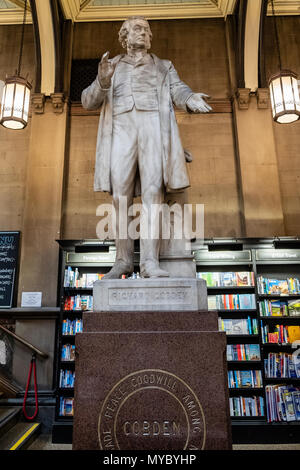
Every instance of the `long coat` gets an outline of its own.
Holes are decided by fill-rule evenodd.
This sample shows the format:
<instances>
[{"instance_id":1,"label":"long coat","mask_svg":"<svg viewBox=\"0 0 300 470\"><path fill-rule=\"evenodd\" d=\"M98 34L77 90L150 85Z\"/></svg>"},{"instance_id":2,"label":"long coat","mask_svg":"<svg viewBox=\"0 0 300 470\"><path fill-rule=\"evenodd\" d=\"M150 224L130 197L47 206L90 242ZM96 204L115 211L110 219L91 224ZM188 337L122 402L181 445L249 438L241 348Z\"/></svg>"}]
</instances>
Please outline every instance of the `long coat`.
<instances>
[{"instance_id":1,"label":"long coat","mask_svg":"<svg viewBox=\"0 0 300 470\"><path fill-rule=\"evenodd\" d=\"M167 60L162 60L151 53L157 70L157 85L160 119L162 148L163 170L163 180L167 192L182 190L190 186L186 163L185 154L181 142L173 106L173 102L179 108L186 110L186 101L194 93L185 83L181 81L172 63ZM102 105L99 124L97 142L94 187L94 191L100 191L111 192L110 163L113 128L113 117L112 113L113 105L113 74L111 87L107 90L101 89L97 76L91 85L82 91L82 103L83 107L89 110L93 110L97 109ZM111 63L117 64L124 55L119 55L111 59ZM135 194L138 195L137 185Z\"/></svg>"}]
</instances>

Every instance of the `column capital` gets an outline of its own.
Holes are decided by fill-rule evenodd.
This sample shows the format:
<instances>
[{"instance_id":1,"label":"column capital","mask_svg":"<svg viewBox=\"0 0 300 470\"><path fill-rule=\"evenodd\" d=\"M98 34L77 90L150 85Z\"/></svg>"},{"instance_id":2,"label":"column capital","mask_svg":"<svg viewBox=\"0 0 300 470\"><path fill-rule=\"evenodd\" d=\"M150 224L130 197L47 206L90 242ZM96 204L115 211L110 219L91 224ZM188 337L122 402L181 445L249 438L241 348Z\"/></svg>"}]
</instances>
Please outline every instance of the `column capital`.
<instances>
[{"instance_id":1,"label":"column capital","mask_svg":"<svg viewBox=\"0 0 300 470\"><path fill-rule=\"evenodd\" d=\"M236 91L236 95L239 109L243 109L242 110L250 108L249 107L250 95L251 89L249 88L238 88Z\"/></svg>"},{"instance_id":2,"label":"column capital","mask_svg":"<svg viewBox=\"0 0 300 470\"><path fill-rule=\"evenodd\" d=\"M265 109L269 107L269 89L267 88L258 88L256 93L257 99L257 105L258 109Z\"/></svg>"},{"instance_id":3,"label":"column capital","mask_svg":"<svg viewBox=\"0 0 300 470\"><path fill-rule=\"evenodd\" d=\"M36 114L44 114L45 101L46 99L45 94L41 93L34 93L33 95L32 93L31 99L32 111Z\"/></svg>"},{"instance_id":4,"label":"column capital","mask_svg":"<svg viewBox=\"0 0 300 470\"><path fill-rule=\"evenodd\" d=\"M53 108L54 113L59 114L60 114L63 112L64 108L65 98L64 93L52 93L50 96Z\"/></svg>"}]
</instances>

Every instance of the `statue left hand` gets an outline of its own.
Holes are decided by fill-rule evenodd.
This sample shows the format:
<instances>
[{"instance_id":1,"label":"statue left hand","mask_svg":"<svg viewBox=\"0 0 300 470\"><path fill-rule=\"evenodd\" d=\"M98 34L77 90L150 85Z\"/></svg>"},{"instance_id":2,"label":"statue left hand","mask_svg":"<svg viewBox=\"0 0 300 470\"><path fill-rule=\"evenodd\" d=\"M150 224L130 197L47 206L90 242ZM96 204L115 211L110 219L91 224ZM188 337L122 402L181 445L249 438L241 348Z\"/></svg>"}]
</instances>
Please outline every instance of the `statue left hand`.
<instances>
[{"instance_id":1,"label":"statue left hand","mask_svg":"<svg viewBox=\"0 0 300 470\"><path fill-rule=\"evenodd\" d=\"M186 104L190 111L194 112L195 113L206 113L212 110L212 109L206 102L203 98L204 97L210 98L208 97L210 96L203 93L194 93L194 94L190 96L186 103Z\"/></svg>"}]
</instances>

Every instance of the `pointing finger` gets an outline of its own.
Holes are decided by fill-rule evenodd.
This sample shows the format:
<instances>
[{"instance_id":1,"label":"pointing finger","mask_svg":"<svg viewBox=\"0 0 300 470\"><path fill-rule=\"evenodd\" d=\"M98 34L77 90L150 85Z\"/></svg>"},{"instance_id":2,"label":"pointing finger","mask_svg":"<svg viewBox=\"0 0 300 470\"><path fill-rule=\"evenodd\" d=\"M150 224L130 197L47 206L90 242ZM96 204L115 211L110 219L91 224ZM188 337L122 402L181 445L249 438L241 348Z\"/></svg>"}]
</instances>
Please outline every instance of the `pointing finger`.
<instances>
[{"instance_id":1,"label":"pointing finger","mask_svg":"<svg viewBox=\"0 0 300 470\"><path fill-rule=\"evenodd\" d=\"M108 52L110 51L108 51L104 53L101 59L101 63L108 62L108 58L110 53Z\"/></svg>"}]
</instances>

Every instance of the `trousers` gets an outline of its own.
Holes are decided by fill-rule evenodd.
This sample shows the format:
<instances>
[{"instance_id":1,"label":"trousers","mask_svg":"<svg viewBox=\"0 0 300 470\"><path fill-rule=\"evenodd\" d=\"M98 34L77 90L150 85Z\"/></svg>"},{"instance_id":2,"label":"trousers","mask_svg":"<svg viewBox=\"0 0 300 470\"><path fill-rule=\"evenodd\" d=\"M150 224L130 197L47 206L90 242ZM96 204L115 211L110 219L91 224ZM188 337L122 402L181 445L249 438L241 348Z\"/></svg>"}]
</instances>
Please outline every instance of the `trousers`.
<instances>
[{"instance_id":1,"label":"trousers","mask_svg":"<svg viewBox=\"0 0 300 470\"><path fill-rule=\"evenodd\" d=\"M150 215L152 204L162 204L163 194L162 149L159 111L142 111L134 108L130 111L113 116L113 127L111 161L111 178L113 202L116 216L116 260L124 262L133 268L134 240L129 236L125 239L120 238L119 214L121 198L126 197L127 210L132 205L136 178L138 171L140 176L142 208ZM145 222L141 216L140 232L144 231L142 223L147 223L148 238L140 238L140 263L141 271L146 267L148 262L159 262L160 238L151 238L151 221L149 217ZM129 224L132 219L128 217Z\"/></svg>"}]
</instances>

